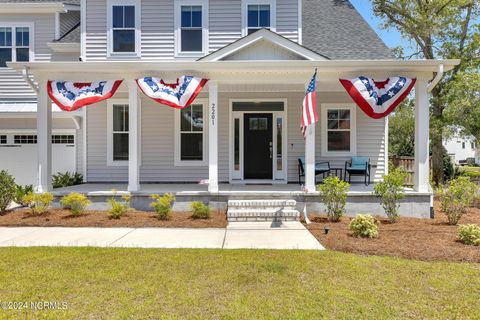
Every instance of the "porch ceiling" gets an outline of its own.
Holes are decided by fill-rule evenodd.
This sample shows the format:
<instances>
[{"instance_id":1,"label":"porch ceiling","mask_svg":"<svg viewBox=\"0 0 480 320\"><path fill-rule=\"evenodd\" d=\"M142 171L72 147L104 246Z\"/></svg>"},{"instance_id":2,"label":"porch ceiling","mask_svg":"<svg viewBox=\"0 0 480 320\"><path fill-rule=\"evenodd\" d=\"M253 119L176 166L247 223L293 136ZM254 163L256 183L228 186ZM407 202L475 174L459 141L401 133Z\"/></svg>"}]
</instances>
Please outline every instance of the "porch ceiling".
<instances>
[{"instance_id":1,"label":"porch ceiling","mask_svg":"<svg viewBox=\"0 0 480 320\"><path fill-rule=\"evenodd\" d=\"M182 74L191 74L225 83L289 83L304 84L309 78L314 69L318 67L318 82L328 82L337 81L341 77L355 77L359 75L381 78L399 74L426 80L430 80L441 64L444 66L444 71L450 71L460 60L356 60L288 61L282 61L160 61L156 62L140 61L106 61L84 62L31 62L27 63L17 62L8 63L8 65L18 71L22 71L26 68L36 78L60 79L82 81L137 78L147 75L158 76L170 81Z\"/></svg>"}]
</instances>

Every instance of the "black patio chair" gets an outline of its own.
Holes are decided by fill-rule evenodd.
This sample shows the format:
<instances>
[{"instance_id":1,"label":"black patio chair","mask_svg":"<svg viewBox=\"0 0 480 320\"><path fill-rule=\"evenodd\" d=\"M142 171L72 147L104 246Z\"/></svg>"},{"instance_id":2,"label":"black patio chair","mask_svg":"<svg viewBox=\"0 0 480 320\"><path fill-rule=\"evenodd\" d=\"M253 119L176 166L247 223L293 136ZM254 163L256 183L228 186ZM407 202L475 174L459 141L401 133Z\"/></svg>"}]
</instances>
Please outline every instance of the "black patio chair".
<instances>
[{"instance_id":1,"label":"black patio chair","mask_svg":"<svg viewBox=\"0 0 480 320\"><path fill-rule=\"evenodd\" d=\"M328 161L324 162L321 162L315 163L315 184L317 183L316 179L317 175L323 174L322 178L326 177L325 176L325 173L329 173L330 171L330 165ZM301 185L301 177L305 177L305 162L304 157L299 157L298 160L298 169L299 181L299 185Z\"/></svg>"}]
</instances>

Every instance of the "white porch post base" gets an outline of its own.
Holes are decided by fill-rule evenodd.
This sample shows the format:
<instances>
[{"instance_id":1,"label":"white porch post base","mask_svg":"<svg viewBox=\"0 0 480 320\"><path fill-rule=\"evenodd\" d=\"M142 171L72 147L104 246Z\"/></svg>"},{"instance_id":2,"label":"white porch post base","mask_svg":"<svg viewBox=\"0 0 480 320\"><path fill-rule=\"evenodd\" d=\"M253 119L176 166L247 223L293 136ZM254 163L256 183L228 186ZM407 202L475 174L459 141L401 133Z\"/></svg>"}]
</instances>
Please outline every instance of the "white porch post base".
<instances>
[{"instance_id":1,"label":"white porch post base","mask_svg":"<svg viewBox=\"0 0 480 320\"><path fill-rule=\"evenodd\" d=\"M307 192L312 192L316 191L315 178L315 123L307 126L307 132L305 144L305 188Z\"/></svg>"},{"instance_id":2,"label":"white porch post base","mask_svg":"<svg viewBox=\"0 0 480 320\"><path fill-rule=\"evenodd\" d=\"M219 189L218 184L218 114L218 83L215 81L209 81L209 98L208 117L209 125L208 129L209 163L209 177L208 192L218 192Z\"/></svg>"},{"instance_id":3,"label":"white porch post base","mask_svg":"<svg viewBox=\"0 0 480 320\"><path fill-rule=\"evenodd\" d=\"M37 97L37 153L38 157L37 170L37 183L35 189L39 193L51 191L52 189L52 179L51 175L52 167L52 148L51 144L52 122L52 118L51 103L47 91L47 80L39 77L38 81L39 91Z\"/></svg>"},{"instance_id":4,"label":"white porch post base","mask_svg":"<svg viewBox=\"0 0 480 320\"><path fill-rule=\"evenodd\" d=\"M127 83L128 88L129 118L129 150L128 173L128 191L133 192L140 190L139 174L140 162L139 164L140 146L139 135L138 133L140 129L139 123L140 119L140 104L138 94L137 85L134 80L128 80Z\"/></svg>"},{"instance_id":5,"label":"white porch post base","mask_svg":"<svg viewBox=\"0 0 480 320\"><path fill-rule=\"evenodd\" d=\"M425 80L417 80L415 87L415 166L414 189L419 192L430 192L431 189L429 183L429 102L427 90L427 86L428 82Z\"/></svg>"}]
</instances>

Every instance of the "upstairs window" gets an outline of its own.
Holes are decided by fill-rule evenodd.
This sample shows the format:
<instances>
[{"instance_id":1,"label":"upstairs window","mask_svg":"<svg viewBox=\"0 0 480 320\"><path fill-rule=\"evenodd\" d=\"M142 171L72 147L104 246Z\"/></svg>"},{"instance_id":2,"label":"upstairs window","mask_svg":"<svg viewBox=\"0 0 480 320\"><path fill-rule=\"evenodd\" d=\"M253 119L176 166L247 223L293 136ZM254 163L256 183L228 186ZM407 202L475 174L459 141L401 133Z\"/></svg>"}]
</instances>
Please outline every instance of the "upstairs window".
<instances>
[{"instance_id":1,"label":"upstairs window","mask_svg":"<svg viewBox=\"0 0 480 320\"><path fill-rule=\"evenodd\" d=\"M247 29L247 33L250 34L262 28L270 29L271 25L270 11L270 5L264 5L257 4L253 5L248 5L248 18L247 22L248 24Z\"/></svg>"},{"instance_id":2,"label":"upstairs window","mask_svg":"<svg viewBox=\"0 0 480 320\"><path fill-rule=\"evenodd\" d=\"M1 27L0 25L0 67L6 67L6 62L15 61L30 61L30 28L23 26L17 26Z\"/></svg>"},{"instance_id":3,"label":"upstairs window","mask_svg":"<svg viewBox=\"0 0 480 320\"><path fill-rule=\"evenodd\" d=\"M179 56L196 57L200 56L208 52L208 0L175 0L175 54Z\"/></svg>"},{"instance_id":4,"label":"upstairs window","mask_svg":"<svg viewBox=\"0 0 480 320\"><path fill-rule=\"evenodd\" d=\"M202 6L181 6L181 52L203 52L202 21Z\"/></svg>"},{"instance_id":5,"label":"upstairs window","mask_svg":"<svg viewBox=\"0 0 480 320\"><path fill-rule=\"evenodd\" d=\"M125 5L114 5L112 8L112 30L113 52L135 52L135 10L135 6Z\"/></svg>"}]
</instances>

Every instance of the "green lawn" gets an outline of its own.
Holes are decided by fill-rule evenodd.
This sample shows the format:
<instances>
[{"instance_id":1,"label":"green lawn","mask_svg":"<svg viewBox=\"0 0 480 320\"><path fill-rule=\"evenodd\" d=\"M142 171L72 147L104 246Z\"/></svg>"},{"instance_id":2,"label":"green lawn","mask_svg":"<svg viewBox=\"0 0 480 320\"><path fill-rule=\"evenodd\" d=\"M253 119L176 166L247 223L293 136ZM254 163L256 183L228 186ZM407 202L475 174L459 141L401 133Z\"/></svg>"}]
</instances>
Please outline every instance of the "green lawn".
<instances>
[{"instance_id":1,"label":"green lawn","mask_svg":"<svg viewBox=\"0 0 480 320\"><path fill-rule=\"evenodd\" d=\"M389 319L396 318L456 318L461 319L480 318L480 264L466 264L439 262L431 263L387 257L369 257L333 252L293 251L211 250L104 249L96 248L2 248L0 252L0 301L67 301L68 310L32 311L23 312L0 310L0 319L54 319L58 318L79 319L148 319L171 318L225 319L284 318L294 319L345 318Z\"/></svg>"}]
</instances>

